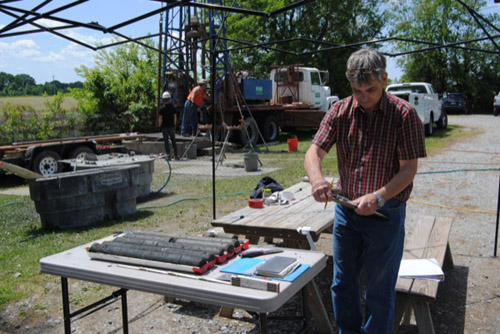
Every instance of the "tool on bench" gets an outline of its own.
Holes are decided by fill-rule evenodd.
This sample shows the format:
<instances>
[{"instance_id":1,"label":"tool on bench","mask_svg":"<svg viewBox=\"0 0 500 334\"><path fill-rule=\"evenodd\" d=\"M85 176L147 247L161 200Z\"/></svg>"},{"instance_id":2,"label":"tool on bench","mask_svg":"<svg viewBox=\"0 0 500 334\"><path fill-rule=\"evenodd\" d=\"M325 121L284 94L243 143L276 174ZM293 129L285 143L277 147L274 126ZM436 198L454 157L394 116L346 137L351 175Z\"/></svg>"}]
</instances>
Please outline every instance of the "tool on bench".
<instances>
[{"instance_id":1,"label":"tool on bench","mask_svg":"<svg viewBox=\"0 0 500 334\"><path fill-rule=\"evenodd\" d=\"M249 249L251 250L247 250L241 253L241 257L244 258L251 258L263 255L279 253L283 252L283 250L279 249L261 249L255 250Z\"/></svg>"}]
</instances>

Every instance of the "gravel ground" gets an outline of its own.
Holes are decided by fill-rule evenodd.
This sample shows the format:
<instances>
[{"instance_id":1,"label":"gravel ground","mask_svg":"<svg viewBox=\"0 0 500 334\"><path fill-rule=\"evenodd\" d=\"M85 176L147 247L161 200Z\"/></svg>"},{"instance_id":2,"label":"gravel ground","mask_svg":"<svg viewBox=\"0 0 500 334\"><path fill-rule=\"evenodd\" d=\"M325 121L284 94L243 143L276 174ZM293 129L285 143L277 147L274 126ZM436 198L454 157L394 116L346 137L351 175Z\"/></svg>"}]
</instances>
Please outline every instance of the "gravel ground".
<instances>
[{"instance_id":1,"label":"gravel ground","mask_svg":"<svg viewBox=\"0 0 500 334\"><path fill-rule=\"evenodd\" d=\"M425 215L454 217L454 222L451 231L450 242L455 268L446 273L446 280L440 284L437 300L431 304L431 312L436 333L500 333L500 260L493 257L497 201L498 197L500 156L500 118L489 115L470 115L466 116L450 116L449 125L459 125L474 135L461 140L450 147L421 160L407 214L407 233L411 232L416 220ZM133 291L129 291L129 333L175 333L182 334L225 333L259 333L258 327L252 316L242 310L236 310L231 319L219 316L217 307L196 304L185 301L165 302L162 296ZM8 328L7 333L63 333L59 284L53 283L45 289L52 292L13 304L0 311L1 328ZM122 333L120 303L116 303L72 324L72 333ZM300 313L300 300L293 298L282 309L269 315L270 333L297 333L303 324L297 317ZM315 279L323 294L323 300L331 317L331 305L328 287L331 281L331 265ZM51 306L38 318L20 322L16 316L39 303L40 299ZM331 235L325 235L318 241L318 248L327 254L331 254ZM70 292L93 288L92 284L70 279ZM402 333L417 333L415 325L401 329Z\"/></svg>"}]
</instances>

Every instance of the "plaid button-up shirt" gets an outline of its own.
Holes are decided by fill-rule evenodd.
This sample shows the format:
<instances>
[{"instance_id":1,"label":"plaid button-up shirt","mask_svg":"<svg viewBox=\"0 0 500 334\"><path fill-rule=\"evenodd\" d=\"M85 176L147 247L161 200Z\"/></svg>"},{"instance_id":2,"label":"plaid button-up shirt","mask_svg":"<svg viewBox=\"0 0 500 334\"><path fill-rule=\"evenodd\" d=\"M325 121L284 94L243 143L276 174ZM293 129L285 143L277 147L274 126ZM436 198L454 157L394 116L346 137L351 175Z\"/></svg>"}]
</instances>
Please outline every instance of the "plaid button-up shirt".
<instances>
[{"instance_id":1,"label":"plaid button-up shirt","mask_svg":"<svg viewBox=\"0 0 500 334\"><path fill-rule=\"evenodd\" d=\"M352 200L377 190L389 182L400 169L399 161L426 157L424 127L415 110L409 103L390 94L384 92L378 108L374 109L371 122L360 107L354 95L346 98L333 105L323 119L312 143L316 145L327 152L336 144L341 194ZM412 183L393 198L405 201L409 198L413 185Z\"/></svg>"}]
</instances>

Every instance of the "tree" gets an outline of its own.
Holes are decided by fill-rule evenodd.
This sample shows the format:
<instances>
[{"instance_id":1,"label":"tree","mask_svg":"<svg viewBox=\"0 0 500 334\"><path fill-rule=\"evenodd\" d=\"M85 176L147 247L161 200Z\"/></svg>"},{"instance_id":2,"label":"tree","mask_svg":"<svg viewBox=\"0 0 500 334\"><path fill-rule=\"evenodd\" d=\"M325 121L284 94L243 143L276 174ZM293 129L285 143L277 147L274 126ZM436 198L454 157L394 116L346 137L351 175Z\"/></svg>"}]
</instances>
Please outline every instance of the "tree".
<instances>
[{"instance_id":1,"label":"tree","mask_svg":"<svg viewBox=\"0 0 500 334\"><path fill-rule=\"evenodd\" d=\"M72 89L73 95L79 100L79 104L90 119L94 130L131 131L151 131L155 125L154 120L156 105L157 69L158 65L158 55L152 50L133 43L129 43L109 50L102 50L95 54L95 67L82 66L76 69L77 73L85 79L82 89ZM153 41L149 40L145 42L153 46Z\"/></svg>"},{"instance_id":2,"label":"tree","mask_svg":"<svg viewBox=\"0 0 500 334\"><path fill-rule=\"evenodd\" d=\"M345 77L345 66L347 59L351 53L361 46L345 49L334 49L318 53L311 53L314 51L338 45L355 43L374 39L380 34L384 24L383 13L380 7L385 1L339 0L321 0L295 9L279 15L272 19L258 18L254 16L238 14L228 17L227 22L228 38L253 43L280 41L284 42L270 47L298 53L311 52L301 56L279 52L266 48L255 48L242 50L231 54L231 62L235 71L251 71L253 75L263 78L268 78L271 65L302 64L330 70L330 83L332 90L342 96L351 95L351 89ZM268 1L264 0L246 0L241 2L242 7L272 12L296 1L290 0ZM294 38L302 38L310 40L318 40L329 44L323 45L302 40L298 41L285 41ZM231 47L238 47L243 45L233 43ZM376 48L376 44L369 47Z\"/></svg>"},{"instance_id":3,"label":"tree","mask_svg":"<svg viewBox=\"0 0 500 334\"><path fill-rule=\"evenodd\" d=\"M439 92L452 91L464 92L471 99L476 110L484 111L491 109L491 98L500 85L500 79L498 75L500 68L499 55L466 50L455 48L440 48L434 50L411 54L399 60L399 65L403 68L404 74L401 78L402 82L419 81L431 82ZM464 6L454 0L406 0L395 3L391 11L394 15L391 19L394 23L391 36L425 41L430 43L447 44L484 37L483 31ZM466 44L468 48L482 49L499 52L490 41ZM397 51L408 51L429 46L417 46L412 43L402 43L397 44ZM465 3L477 12L487 3L482 0L466 0ZM491 16L486 18L498 27L499 21L498 17ZM485 23L484 26L494 35L493 30Z\"/></svg>"}]
</instances>

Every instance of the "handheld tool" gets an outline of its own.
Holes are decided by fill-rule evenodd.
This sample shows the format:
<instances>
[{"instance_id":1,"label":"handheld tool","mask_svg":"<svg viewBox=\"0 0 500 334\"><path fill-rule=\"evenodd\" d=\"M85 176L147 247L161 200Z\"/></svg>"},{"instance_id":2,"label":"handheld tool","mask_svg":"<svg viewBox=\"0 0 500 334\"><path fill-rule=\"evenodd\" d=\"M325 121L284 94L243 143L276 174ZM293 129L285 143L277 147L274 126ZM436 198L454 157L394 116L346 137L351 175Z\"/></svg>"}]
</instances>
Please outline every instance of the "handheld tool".
<instances>
[{"instance_id":1,"label":"handheld tool","mask_svg":"<svg viewBox=\"0 0 500 334\"><path fill-rule=\"evenodd\" d=\"M246 258L251 258L263 255L272 254L283 252L283 250L279 249L263 249L253 250L249 249L251 250L247 250L241 253L241 257L243 258L248 257Z\"/></svg>"},{"instance_id":2,"label":"handheld tool","mask_svg":"<svg viewBox=\"0 0 500 334\"><path fill-rule=\"evenodd\" d=\"M333 197L333 201L347 207L352 209L356 209L358 208L357 205L348 200L347 198L339 195L338 194L335 194L331 197ZM374 212L376 213L372 214L381 218L388 219L388 217L381 213L377 211Z\"/></svg>"}]
</instances>

